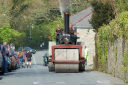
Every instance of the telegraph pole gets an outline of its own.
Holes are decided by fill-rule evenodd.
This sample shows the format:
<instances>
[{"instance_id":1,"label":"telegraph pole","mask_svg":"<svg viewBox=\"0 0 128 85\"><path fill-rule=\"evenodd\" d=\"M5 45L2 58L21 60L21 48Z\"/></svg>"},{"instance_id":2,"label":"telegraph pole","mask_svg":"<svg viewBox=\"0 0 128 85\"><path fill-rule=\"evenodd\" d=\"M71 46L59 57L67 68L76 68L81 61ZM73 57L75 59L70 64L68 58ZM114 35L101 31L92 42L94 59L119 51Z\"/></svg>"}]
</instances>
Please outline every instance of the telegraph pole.
<instances>
[{"instance_id":1,"label":"telegraph pole","mask_svg":"<svg viewBox=\"0 0 128 85\"><path fill-rule=\"evenodd\" d=\"M30 44L30 48L31 46L31 39L32 41L31 32L31 23L30 25L30 38L29 36Z\"/></svg>"},{"instance_id":2,"label":"telegraph pole","mask_svg":"<svg viewBox=\"0 0 128 85\"><path fill-rule=\"evenodd\" d=\"M30 25L30 48L31 46L31 23Z\"/></svg>"}]
</instances>

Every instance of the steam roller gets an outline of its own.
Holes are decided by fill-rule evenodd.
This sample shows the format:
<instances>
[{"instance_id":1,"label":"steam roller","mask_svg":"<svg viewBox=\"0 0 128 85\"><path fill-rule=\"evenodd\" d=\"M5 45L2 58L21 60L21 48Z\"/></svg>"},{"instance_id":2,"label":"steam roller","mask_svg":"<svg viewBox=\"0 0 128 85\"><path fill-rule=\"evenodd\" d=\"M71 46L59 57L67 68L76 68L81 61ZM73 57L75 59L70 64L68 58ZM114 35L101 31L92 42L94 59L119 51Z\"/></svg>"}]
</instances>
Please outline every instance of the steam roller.
<instances>
[{"instance_id":1,"label":"steam roller","mask_svg":"<svg viewBox=\"0 0 128 85\"><path fill-rule=\"evenodd\" d=\"M68 73L75 73L80 71L84 71L85 69L85 64L84 66L86 59L85 61L84 54L84 43L81 43L79 46L77 43L77 39L78 39L77 35L71 35L69 32L69 14L70 16L69 12L64 12L64 23L65 27L64 34L60 35L62 34L57 34L56 39L59 41L55 42L50 41L49 44L49 54L50 56L48 58L48 65L49 71L55 71L57 73L63 73L61 72Z\"/></svg>"}]
</instances>

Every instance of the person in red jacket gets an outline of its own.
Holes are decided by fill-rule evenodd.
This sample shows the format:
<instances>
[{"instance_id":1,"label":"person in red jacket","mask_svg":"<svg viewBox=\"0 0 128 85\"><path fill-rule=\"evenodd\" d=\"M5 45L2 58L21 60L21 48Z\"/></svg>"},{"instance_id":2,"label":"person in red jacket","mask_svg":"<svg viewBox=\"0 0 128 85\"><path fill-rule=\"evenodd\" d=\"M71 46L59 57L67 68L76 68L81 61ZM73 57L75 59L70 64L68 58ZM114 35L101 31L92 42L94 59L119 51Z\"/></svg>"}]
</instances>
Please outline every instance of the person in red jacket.
<instances>
[{"instance_id":1,"label":"person in red jacket","mask_svg":"<svg viewBox=\"0 0 128 85\"><path fill-rule=\"evenodd\" d=\"M30 68L31 68L31 59L32 55L28 49L26 56L27 58L27 69L29 64Z\"/></svg>"}]
</instances>

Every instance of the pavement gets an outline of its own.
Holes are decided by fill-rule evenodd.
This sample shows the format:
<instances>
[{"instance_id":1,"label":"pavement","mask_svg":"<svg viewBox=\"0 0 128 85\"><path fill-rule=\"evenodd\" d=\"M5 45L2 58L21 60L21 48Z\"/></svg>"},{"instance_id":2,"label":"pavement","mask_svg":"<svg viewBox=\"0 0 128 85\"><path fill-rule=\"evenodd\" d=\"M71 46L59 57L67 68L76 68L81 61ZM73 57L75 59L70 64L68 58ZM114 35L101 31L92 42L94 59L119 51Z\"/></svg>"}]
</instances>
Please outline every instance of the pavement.
<instances>
[{"instance_id":1,"label":"pavement","mask_svg":"<svg viewBox=\"0 0 128 85\"><path fill-rule=\"evenodd\" d=\"M47 66L43 66L43 60L42 56L48 51L37 51L37 53L35 54L33 54L32 61L32 67L30 68L21 68L13 71L9 73L5 73L5 75L0 75L0 85L126 85L123 80L120 79L112 76L108 74L96 71L92 71L87 69L83 72L75 73L61 73L49 72Z\"/></svg>"}]
</instances>

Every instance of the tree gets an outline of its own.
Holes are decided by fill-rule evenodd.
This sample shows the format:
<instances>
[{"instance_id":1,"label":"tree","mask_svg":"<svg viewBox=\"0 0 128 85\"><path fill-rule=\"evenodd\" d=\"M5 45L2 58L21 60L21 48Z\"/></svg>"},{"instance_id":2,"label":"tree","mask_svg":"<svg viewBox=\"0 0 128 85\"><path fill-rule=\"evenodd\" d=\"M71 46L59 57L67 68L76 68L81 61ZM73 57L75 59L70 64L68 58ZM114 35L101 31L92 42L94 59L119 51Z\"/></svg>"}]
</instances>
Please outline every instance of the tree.
<instances>
[{"instance_id":1,"label":"tree","mask_svg":"<svg viewBox=\"0 0 128 85\"><path fill-rule=\"evenodd\" d=\"M114 16L112 8L110 4L108 3L104 3L106 4L97 1L95 0L91 2L91 3L93 10L92 19L90 20L90 24L91 24L93 28L97 30L98 28L104 24L108 24L110 20L111 20L116 16Z\"/></svg>"},{"instance_id":2,"label":"tree","mask_svg":"<svg viewBox=\"0 0 128 85\"><path fill-rule=\"evenodd\" d=\"M10 25L6 25L8 26L0 27L0 36L1 42L0 40L1 44L3 41L8 41L9 42L13 40L14 40L22 34L17 31L13 29L9 29L12 27Z\"/></svg>"},{"instance_id":3,"label":"tree","mask_svg":"<svg viewBox=\"0 0 128 85\"><path fill-rule=\"evenodd\" d=\"M64 25L63 20L64 19L60 18L61 14L60 11L59 0L0 0L0 20L0 27L2 31L2 28L6 28L6 30L3 30L2 34L8 33L6 37L4 36L5 41L7 38L7 41L16 43L17 48L18 47L23 45L25 46L29 46L30 43L27 42L29 42L30 32L30 24L33 24L33 28L31 32L33 39L32 41L31 39L32 46L36 48L42 41L48 42L48 39L47 39L49 35L52 35L52 39L53 39L55 34L55 30L57 29L57 24L60 24L63 29ZM85 9L84 6L85 8L84 4L80 6L82 7L83 5L83 9ZM72 0L72 1L77 3L79 1L76 1ZM11 31L14 35L13 35L9 32ZM77 6L74 6L74 10L75 8ZM21 35L17 35L18 33ZM81 9L78 11L83 10ZM83 1L85 0L80 0ZM3 40L2 38L1 40Z\"/></svg>"}]
</instances>

